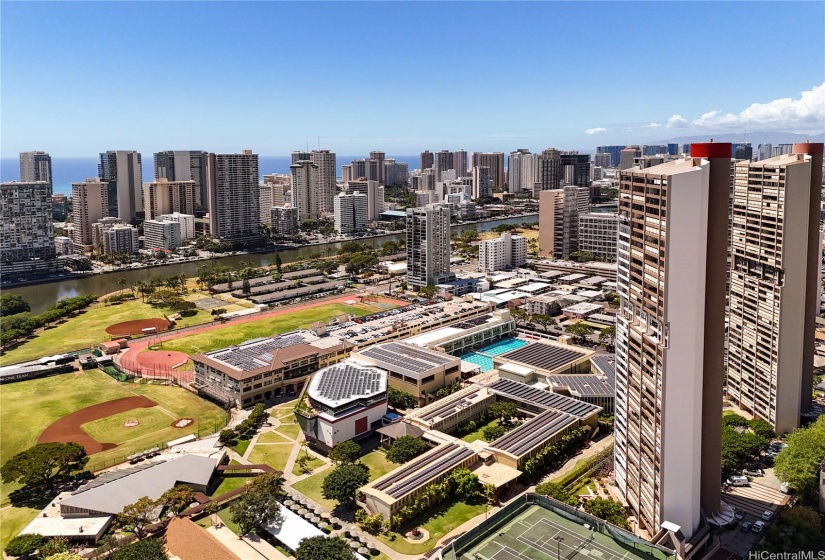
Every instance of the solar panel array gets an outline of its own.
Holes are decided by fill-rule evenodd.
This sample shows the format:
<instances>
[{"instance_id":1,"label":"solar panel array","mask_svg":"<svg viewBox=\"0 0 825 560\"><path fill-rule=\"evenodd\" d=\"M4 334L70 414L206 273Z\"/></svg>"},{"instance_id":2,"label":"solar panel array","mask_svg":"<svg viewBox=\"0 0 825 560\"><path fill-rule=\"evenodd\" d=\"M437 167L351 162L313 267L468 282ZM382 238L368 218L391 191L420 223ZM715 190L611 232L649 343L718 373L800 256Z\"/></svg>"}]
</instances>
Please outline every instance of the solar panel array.
<instances>
[{"instance_id":1,"label":"solar panel array","mask_svg":"<svg viewBox=\"0 0 825 560\"><path fill-rule=\"evenodd\" d=\"M319 373L320 377L315 389L320 397L334 401L338 401L355 397L372 395L381 391L383 386L382 380L386 379L386 374L376 369L359 367L351 364L339 364L328 368Z\"/></svg>"},{"instance_id":2,"label":"solar panel array","mask_svg":"<svg viewBox=\"0 0 825 560\"><path fill-rule=\"evenodd\" d=\"M397 499L444 474L475 454L471 448L454 443L448 443L436 448L431 455L427 455L411 464L409 467L374 486L378 490L382 490L392 497Z\"/></svg>"},{"instance_id":3,"label":"solar panel array","mask_svg":"<svg viewBox=\"0 0 825 560\"><path fill-rule=\"evenodd\" d=\"M485 324L492 316L487 314L465 320L459 323L450 326L457 328L464 329L469 329L473 327Z\"/></svg>"},{"instance_id":4,"label":"solar panel array","mask_svg":"<svg viewBox=\"0 0 825 560\"><path fill-rule=\"evenodd\" d=\"M435 367L446 365L457 358L438 352L425 350L421 348L391 342L385 344L375 345L360 352L361 355L378 360L417 373L424 373Z\"/></svg>"},{"instance_id":5,"label":"solar panel array","mask_svg":"<svg viewBox=\"0 0 825 560\"><path fill-rule=\"evenodd\" d=\"M600 378L600 376L583 374L584 375L566 375L548 376L546 380L554 385L567 387L572 391L581 396L602 396L609 397L615 394L614 388Z\"/></svg>"},{"instance_id":6,"label":"solar panel array","mask_svg":"<svg viewBox=\"0 0 825 560\"><path fill-rule=\"evenodd\" d=\"M591 363L597 366L597 369L603 373L607 379L608 384L615 389L615 357L611 355L599 355L591 357Z\"/></svg>"},{"instance_id":7,"label":"solar panel array","mask_svg":"<svg viewBox=\"0 0 825 560\"><path fill-rule=\"evenodd\" d=\"M448 397L444 399L446 402L437 404L430 410L418 416L423 420L429 422L437 418L445 419L457 413L473 404L473 399L481 389L478 385L474 385L468 388L470 390L460 398L452 398Z\"/></svg>"},{"instance_id":8,"label":"solar panel array","mask_svg":"<svg viewBox=\"0 0 825 560\"><path fill-rule=\"evenodd\" d=\"M494 392L517 401L528 402L534 405L566 413L581 419L585 419L593 414L601 411L602 407L562 395L535 388L525 384L507 379L501 378L487 386Z\"/></svg>"},{"instance_id":9,"label":"solar panel array","mask_svg":"<svg viewBox=\"0 0 825 560\"><path fill-rule=\"evenodd\" d=\"M502 355L502 358L508 360L526 364L538 368L546 370L552 370L582 358L583 354L577 351L562 347L547 344L537 343L536 342Z\"/></svg>"},{"instance_id":10,"label":"solar panel array","mask_svg":"<svg viewBox=\"0 0 825 560\"><path fill-rule=\"evenodd\" d=\"M106 484L154 466L164 461L155 461L131 467L110 471L99 475L93 479L88 481L71 494L74 495L81 493Z\"/></svg>"},{"instance_id":11,"label":"solar panel array","mask_svg":"<svg viewBox=\"0 0 825 560\"><path fill-rule=\"evenodd\" d=\"M520 457L538 446L543 445L549 440L572 425L578 425L578 420L573 416L551 409L540 414L498 439L492 442L491 447Z\"/></svg>"},{"instance_id":12,"label":"solar panel array","mask_svg":"<svg viewBox=\"0 0 825 560\"><path fill-rule=\"evenodd\" d=\"M206 354L212 358L221 361L245 371L249 371L270 365L273 352L278 349L306 342L301 335L296 334L277 337L216 351ZM265 356L270 356L270 360L266 360Z\"/></svg>"}]
</instances>

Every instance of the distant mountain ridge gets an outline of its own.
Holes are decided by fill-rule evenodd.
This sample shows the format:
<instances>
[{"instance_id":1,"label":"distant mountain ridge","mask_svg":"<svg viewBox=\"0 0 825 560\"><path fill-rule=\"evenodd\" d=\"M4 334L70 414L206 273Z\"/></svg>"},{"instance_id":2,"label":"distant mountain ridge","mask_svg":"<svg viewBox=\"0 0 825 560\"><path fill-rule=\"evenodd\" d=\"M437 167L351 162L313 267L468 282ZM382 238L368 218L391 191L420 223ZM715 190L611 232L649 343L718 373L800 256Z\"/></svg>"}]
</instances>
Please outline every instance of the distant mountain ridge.
<instances>
[{"instance_id":1,"label":"distant mountain ridge","mask_svg":"<svg viewBox=\"0 0 825 560\"><path fill-rule=\"evenodd\" d=\"M733 143L750 142L754 148L759 144L769 143L773 145L798 143L807 141L816 142L825 142L825 133L812 135L808 134L789 133L765 131L756 131L744 133L734 133L695 135L669 138L669 139L646 142L643 144L654 145L673 143L683 144L697 142L708 142L711 138L716 142L728 142Z\"/></svg>"}]
</instances>

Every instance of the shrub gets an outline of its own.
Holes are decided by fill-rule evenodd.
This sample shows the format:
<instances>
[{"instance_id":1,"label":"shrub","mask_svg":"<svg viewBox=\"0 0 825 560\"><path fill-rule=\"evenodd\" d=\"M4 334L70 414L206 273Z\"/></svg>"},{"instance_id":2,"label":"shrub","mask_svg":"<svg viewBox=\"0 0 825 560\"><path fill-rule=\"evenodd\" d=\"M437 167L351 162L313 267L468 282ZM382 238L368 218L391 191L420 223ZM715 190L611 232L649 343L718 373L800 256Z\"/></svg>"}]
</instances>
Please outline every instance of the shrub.
<instances>
[{"instance_id":1,"label":"shrub","mask_svg":"<svg viewBox=\"0 0 825 560\"><path fill-rule=\"evenodd\" d=\"M482 431L482 435L485 441L489 442L499 438L505 434L505 428L499 425L487 425Z\"/></svg>"},{"instance_id":2,"label":"shrub","mask_svg":"<svg viewBox=\"0 0 825 560\"><path fill-rule=\"evenodd\" d=\"M7 545L5 549L6 554L13 556L24 556L34 553L38 548L44 544L45 540L43 536L38 534L25 534L14 537Z\"/></svg>"}]
</instances>

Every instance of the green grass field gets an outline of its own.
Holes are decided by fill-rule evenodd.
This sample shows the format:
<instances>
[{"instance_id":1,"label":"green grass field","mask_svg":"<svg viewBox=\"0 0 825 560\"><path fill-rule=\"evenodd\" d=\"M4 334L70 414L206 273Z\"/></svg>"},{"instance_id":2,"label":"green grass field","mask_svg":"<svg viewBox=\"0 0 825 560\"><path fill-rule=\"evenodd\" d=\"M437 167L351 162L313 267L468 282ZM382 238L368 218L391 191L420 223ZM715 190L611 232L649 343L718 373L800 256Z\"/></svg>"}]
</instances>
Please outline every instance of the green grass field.
<instances>
[{"instance_id":1,"label":"green grass field","mask_svg":"<svg viewBox=\"0 0 825 560\"><path fill-rule=\"evenodd\" d=\"M395 540L391 540L386 534L377 536L378 539L401 554L416 555L426 553L434 547L438 540L460 525L485 511L486 504L482 501L472 504L456 501L448 501L438 506L433 510L414 520L405 527L404 531L410 530L415 527L421 527L429 532L429 538L425 541L410 543L400 536L396 536Z\"/></svg>"},{"instance_id":2,"label":"green grass field","mask_svg":"<svg viewBox=\"0 0 825 560\"><path fill-rule=\"evenodd\" d=\"M306 468L308 468L310 473L316 469L324 465L325 463L324 461L316 457L309 455L309 460L306 464ZM305 474L298 464L297 459L293 466L292 473L297 476L300 476Z\"/></svg>"},{"instance_id":3,"label":"green grass field","mask_svg":"<svg viewBox=\"0 0 825 560\"><path fill-rule=\"evenodd\" d=\"M259 435L256 444L261 443L261 444L272 443L291 443L291 440L273 431L268 431L270 432L265 432Z\"/></svg>"},{"instance_id":4,"label":"green grass field","mask_svg":"<svg viewBox=\"0 0 825 560\"><path fill-rule=\"evenodd\" d=\"M252 464L267 464L275 469L283 472L290 454L293 448L294 444L289 443L287 444L270 444L255 446L246 460Z\"/></svg>"},{"instance_id":5,"label":"green grass field","mask_svg":"<svg viewBox=\"0 0 825 560\"><path fill-rule=\"evenodd\" d=\"M90 422L82 425L83 430L99 442L120 442L145 436L164 429L175 419L157 407L135 409ZM133 419L138 420L140 425L132 427L123 426L126 422Z\"/></svg>"},{"instance_id":6,"label":"green grass field","mask_svg":"<svg viewBox=\"0 0 825 560\"><path fill-rule=\"evenodd\" d=\"M327 321L336 316L347 313L362 316L379 311L375 307L365 304L348 305L337 303L333 303L295 311L290 313L267 317L241 324L228 324L219 329L178 338L164 343L164 349L184 352L191 355L226 347L250 339L278 334L309 326L316 321Z\"/></svg>"},{"instance_id":7,"label":"green grass field","mask_svg":"<svg viewBox=\"0 0 825 560\"><path fill-rule=\"evenodd\" d=\"M167 310L157 309L137 299L114 305L106 305L102 303L93 304L76 317L69 319L54 327L43 331L30 340L4 354L0 359L0 363L5 364L35 359L44 356L89 347L112 338L104 331L109 325L125 321L148 318L162 318L165 314L172 314ZM213 319L208 312L198 311L195 315L178 320L178 326L186 326L208 322Z\"/></svg>"},{"instance_id":8,"label":"green grass field","mask_svg":"<svg viewBox=\"0 0 825 560\"><path fill-rule=\"evenodd\" d=\"M4 549L8 542L15 536L30 522L36 517L40 510L29 508L8 507L0 511L0 549Z\"/></svg>"}]
</instances>

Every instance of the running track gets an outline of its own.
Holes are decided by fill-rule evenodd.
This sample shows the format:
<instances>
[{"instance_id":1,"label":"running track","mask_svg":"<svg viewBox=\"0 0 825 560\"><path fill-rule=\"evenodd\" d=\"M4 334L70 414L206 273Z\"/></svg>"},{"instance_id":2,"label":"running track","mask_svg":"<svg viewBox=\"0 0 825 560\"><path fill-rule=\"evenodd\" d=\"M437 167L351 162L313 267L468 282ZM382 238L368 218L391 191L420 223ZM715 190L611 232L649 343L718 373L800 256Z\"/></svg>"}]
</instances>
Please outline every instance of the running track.
<instances>
[{"instance_id":1,"label":"running track","mask_svg":"<svg viewBox=\"0 0 825 560\"><path fill-rule=\"evenodd\" d=\"M128 349L118 356L118 361L124 369L129 369L137 363L136 355L150 346L161 342L219 329L227 326L247 323L294 312L300 310L322 306L334 303L342 303L359 299L357 294L350 293L327 299L321 299L310 302L280 308L231 320L226 325L219 322L209 323L197 328L191 329L181 332L172 332L164 335L147 337L131 341ZM370 300L385 303L391 303L404 306L409 304L401 300L369 294ZM194 380L194 371L182 371L180 372L172 372L180 381L190 383Z\"/></svg>"}]
</instances>

